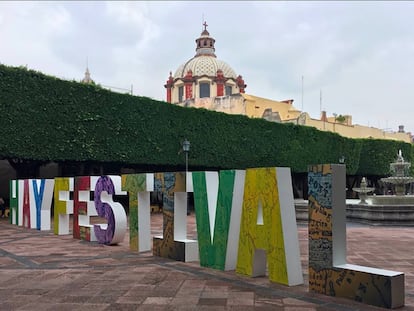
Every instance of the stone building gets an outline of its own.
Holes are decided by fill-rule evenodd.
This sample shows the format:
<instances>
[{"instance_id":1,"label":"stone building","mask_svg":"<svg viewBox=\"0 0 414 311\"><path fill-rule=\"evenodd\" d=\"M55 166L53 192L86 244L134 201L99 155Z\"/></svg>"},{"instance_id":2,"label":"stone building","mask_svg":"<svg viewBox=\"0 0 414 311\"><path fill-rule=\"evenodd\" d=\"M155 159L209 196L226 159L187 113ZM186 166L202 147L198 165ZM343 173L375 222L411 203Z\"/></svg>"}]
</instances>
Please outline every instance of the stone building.
<instances>
[{"instance_id":1,"label":"stone building","mask_svg":"<svg viewBox=\"0 0 414 311\"><path fill-rule=\"evenodd\" d=\"M215 53L215 40L207 30L207 24L203 23L204 29L201 34L196 40L196 55L180 65L173 75L171 71L165 85L166 91L166 101L170 103L185 107L202 108L230 114L239 114L254 118L263 118L271 122L292 123L315 127L320 130L335 132L343 136L353 138L364 138L387 139L411 142L412 138L411 133L405 132L402 125L397 131L386 131L377 128L353 124L351 115L328 117L323 110L319 119L310 117L308 113L300 111L293 106L293 99L277 101L256 96L245 93L246 85L243 77L224 61L218 59Z\"/></svg>"}]
</instances>

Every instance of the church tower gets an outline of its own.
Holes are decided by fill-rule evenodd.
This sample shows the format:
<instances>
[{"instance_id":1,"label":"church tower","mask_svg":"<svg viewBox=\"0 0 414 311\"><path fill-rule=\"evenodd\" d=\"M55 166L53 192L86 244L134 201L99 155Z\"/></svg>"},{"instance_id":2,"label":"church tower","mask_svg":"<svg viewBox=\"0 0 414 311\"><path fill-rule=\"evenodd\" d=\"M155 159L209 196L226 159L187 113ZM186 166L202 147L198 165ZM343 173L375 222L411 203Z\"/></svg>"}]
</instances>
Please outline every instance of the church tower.
<instances>
[{"instance_id":1,"label":"church tower","mask_svg":"<svg viewBox=\"0 0 414 311\"><path fill-rule=\"evenodd\" d=\"M82 83L89 84L94 84L94 82L91 78L90 73L88 67L87 67L85 72L85 76L81 81Z\"/></svg>"},{"instance_id":2,"label":"church tower","mask_svg":"<svg viewBox=\"0 0 414 311\"><path fill-rule=\"evenodd\" d=\"M179 104L190 101L196 101L204 98L221 97L245 92L246 85L243 80L242 76L236 74L234 70L225 62L218 59L215 53L215 39L211 37L207 29L207 24L205 21L203 25L204 28L200 36L195 40L196 44L196 52L195 56L178 67L178 68L173 76L171 71L164 87L166 88L166 99L168 103Z\"/></svg>"}]
</instances>

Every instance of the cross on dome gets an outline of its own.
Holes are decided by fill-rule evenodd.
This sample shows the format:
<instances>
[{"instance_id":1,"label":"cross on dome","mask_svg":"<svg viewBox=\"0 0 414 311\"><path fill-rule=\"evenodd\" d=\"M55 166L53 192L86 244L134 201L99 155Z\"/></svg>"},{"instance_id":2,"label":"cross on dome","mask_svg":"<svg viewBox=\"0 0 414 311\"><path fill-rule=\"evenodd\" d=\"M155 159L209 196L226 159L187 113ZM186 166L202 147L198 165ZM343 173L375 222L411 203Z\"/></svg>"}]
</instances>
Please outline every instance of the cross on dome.
<instances>
[{"instance_id":1,"label":"cross on dome","mask_svg":"<svg viewBox=\"0 0 414 311\"><path fill-rule=\"evenodd\" d=\"M208 24L204 20L203 27L204 25L204 30L202 31L201 36L197 39L196 40L196 53L195 57L202 56L211 56L216 57L215 53L214 55L215 49L214 47L215 39L211 37L207 29Z\"/></svg>"},{"instance_id":2,"label":"cross on dome","mask_svg":"<svg viewBox=\"0 0 414 311\"><path fill-rule=\"evenodd\" d=\"M202 31L201 35L204 36L210 36L209 32L207 31L207 27L208 25L206 21L203 21L205 22L201 25L205 27L204 28Z\"/></svg>"}]
</instances>

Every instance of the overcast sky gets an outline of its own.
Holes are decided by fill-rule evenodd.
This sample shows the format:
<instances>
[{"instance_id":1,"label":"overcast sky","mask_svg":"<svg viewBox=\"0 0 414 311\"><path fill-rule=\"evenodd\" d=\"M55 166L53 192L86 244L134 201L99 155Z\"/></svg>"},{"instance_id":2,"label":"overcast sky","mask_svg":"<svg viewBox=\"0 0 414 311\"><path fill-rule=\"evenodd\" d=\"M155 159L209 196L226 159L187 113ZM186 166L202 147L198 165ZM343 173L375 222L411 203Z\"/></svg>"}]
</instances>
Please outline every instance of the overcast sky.
<instances>
[{"instance_id":1,"label":"overcast sky","mask_svg":"<svg viewBox=\"0 0 414 311\"><path fill-rule=\"evenodd\" d=\"M174 73L178 66L195 55L195 39L201 34L203 18L207 21L209 34L216 39L216 56L231 66L237 74L241 74L247 84L246 93L275 100L293 99L296 107L307 112L314 118L319 118L321 108L329 114L352 114L354 123L396 131L401 123L409 131L414 132L414 59L414 2L373 2L345 1L341 2L279 1L239 1L123 2L92 2L60 1L52 2L0 1L0 63L11 66L23 66L62 78L79 80L83 78L87 62L93 79L99 84L134 90L134 94L165 101L166 93L164 86L170 71Z\"/></svg>"}]
</instances>

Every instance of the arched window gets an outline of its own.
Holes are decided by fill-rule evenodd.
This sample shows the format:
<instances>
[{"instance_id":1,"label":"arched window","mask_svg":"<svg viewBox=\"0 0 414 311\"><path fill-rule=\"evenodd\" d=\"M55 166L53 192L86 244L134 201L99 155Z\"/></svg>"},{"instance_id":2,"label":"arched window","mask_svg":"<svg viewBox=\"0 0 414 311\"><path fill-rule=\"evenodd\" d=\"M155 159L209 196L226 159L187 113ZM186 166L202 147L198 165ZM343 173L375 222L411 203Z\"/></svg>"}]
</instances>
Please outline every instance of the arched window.
<instances>
[{"instance_id":1,"label":"arched window","mask_svg":"<svg viewBox=\"0 0 414 311\"><path fill-rule=\"evenodd\" d=\"M200 98L210 97L210 83L203 82L201 83L200 84Z\"/></svg>"},{"instance_id":2,"label":"arched window","mask_svg":"<svg viewBox=\"0 0 414 311\"><path fill-rule=\"evenodd\" d=\"M232 86L230 85L226 85L225 88L225 95L228 96L232 95Z\"/></svg>"},{"instance_id":3,"label":"arched window","mask_svg":"<svg viewBox=\"0 0 414 311\"><path fill-rule=\"evenodd\" d=\"M181 85L178 89L178 102L182 103L181 102L183 101L184 87L182 86Z\"/></svg>"}]
</instances>

